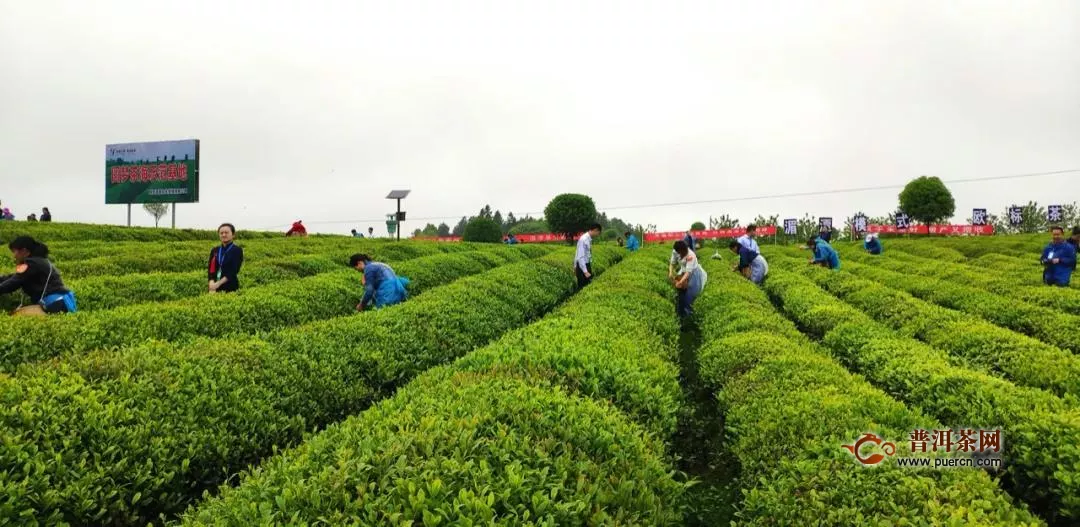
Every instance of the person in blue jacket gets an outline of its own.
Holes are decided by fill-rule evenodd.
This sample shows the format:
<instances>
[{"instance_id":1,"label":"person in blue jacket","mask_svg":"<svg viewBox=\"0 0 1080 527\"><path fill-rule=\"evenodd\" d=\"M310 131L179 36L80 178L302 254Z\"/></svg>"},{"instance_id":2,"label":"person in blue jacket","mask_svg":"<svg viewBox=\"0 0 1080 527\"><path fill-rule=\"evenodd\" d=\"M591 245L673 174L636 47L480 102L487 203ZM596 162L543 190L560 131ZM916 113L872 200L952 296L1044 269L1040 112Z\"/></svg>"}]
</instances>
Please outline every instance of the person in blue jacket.
<instances>
[{"instance_id":1,"label":"person in blue jacket","mask_svg":"<svg viewBox=\"0 0 1080 527\"><path fill-rule=\"evenodd\" d=\"M515 235L511 233L505 238L504 243L508 244L509 245L513 245L518 243L518 241Z\"/></svg>"},{"instance_id":2,"label":"person in blue jacket","mask_svg":"<svg viewBox=\"0 0 1080 527\"><path fill-rule=\"evenodd\" d=\"M828 242L815 235L808 242L808 248L813 251L813 256L809 263L815 265L820 265L836 271L840 268L840 260L838 255Z\"/></svg>"},{"instance_id":3,"label":"person in blue jacket","mask_svg":"<svg viewBox=\"0 0 1080 527\"><path fill-rule=\"evenodd\" d=\"M365 290L362 300L356 307L357 311L362 311L373 302L376 309L396 304L406 300L407 296L406 286L410 283L407 278L397 276L389 266L380 262L375 262L366 254L359 253L350 256L350 266L363 273L363 282Z\"/></svg>"},{"instance_id":4,"label":"person in blue jacket","mask_svg":"<svg viewBox=\"0 0 1080 527\"><path fill-rule=\"evenodd\" d=\"M637 251L640 247L640 243L636 236L632 232L629 231L625 232L626 239L625 243L625 247L631 252Z\"/></svg>"},{"instance_id":5,"label":"person in blue jacket","mask_svg":"<svg viewBox=\"0 0 1080 527\"><path fill-rule=\"evenodd\" d=\"M1070 244L1065 241L1063 228L1059 227L1052 227L1052 242L1045 247L1041 256L1041 262L1044 267L1043 280L1046 285L1065 287L1069 285L1072 271L1077 259L1076 249Z\"/></svg>"},{"instance_id":6,"label":"person in blue jacket","mask_svg":"<svg viewBox=\"0 0 1080 527\"><path fill-rule=\"evenodd\" d=\"M863 247L870 255L880 255L883 251L883 247L877 233L872 233L870 234L866 234L864 240Z\"/></svg>"}]
</instances>

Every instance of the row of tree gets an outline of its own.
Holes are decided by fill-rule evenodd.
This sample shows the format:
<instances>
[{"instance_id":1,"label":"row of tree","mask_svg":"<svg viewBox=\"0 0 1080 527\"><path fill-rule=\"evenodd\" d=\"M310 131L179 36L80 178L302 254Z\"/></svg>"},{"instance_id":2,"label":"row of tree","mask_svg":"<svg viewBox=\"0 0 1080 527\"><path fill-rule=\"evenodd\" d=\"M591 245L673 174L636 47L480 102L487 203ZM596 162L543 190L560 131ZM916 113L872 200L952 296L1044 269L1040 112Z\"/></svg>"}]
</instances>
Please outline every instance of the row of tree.
<instances>
[{"instance_id":1,"label":"row of tree","mask_svg":"<svg viewBox=\"0 0 1080 527\"><path fill-rule=\"evenodd\" d=\"M633 225L617 217L610 217L605 213L597 213L590 197L577 194L563 194L570 197L551 201L556 206L546 208L544 217L535 218L530 215L516 217L512 211L503 216L500 210L492 210L491 205L486 205L475 215L462 217L452 229L447 223L434 224L428 223L424 228L413 230L413 236L465 236L471 224L475 225L484 224L482 231L486 237L491 237L491 232L497 232L499 239L508 234L534 234L558 232L581 232L590 223L594 221L601 224L603 228L601 238L605 240L613 240L629 231L636 232L639 236L649 228L655 230L655 226ZM549 224L547 217L555 218L556 227ZM494 224L497 230L487 226L488 222ZM482 223L475 220L487 220Z\"/></svg>"}]
</instances>

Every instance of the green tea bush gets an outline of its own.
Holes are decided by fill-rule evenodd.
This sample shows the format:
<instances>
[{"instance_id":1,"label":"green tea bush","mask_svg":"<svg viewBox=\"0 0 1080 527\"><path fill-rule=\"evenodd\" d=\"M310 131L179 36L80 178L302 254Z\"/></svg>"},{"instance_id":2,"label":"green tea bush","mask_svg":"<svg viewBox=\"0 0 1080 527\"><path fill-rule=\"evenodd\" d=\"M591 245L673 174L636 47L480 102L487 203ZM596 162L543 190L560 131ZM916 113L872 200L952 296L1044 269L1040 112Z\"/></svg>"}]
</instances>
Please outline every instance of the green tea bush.
<instances>
[{"instance_id":1,"label":"green tea bush","mask_svg":"<svg viewBox=\"0 0 1080 527\"><path fill-rule=\"evenodd\" d=\"M253 470L239 487L227 489L187 513L184 524L253 524L278 521L315 522L494 524L680 524L681 513L676 504L685 486L672 479L659 437L671 436L682 400L674 358L678 330L665 286L663 261L641 254L601 274L590 286L541 321L511 333L450 365L430 370L406 385L392 398L309 439L302 446L275 457ZM582 408L589 408L596 419L582 420Z\"/></svg>"},{"instance_id":2,"label":"green tea bush","mask_svg":"<svg viewBox=\"0 0 1080 527\"><path fill-rule=\"evenodd\" d=\"M1018 333L995 326L977 318L933 305L881 284L855 276L864 266L850 264L841 273L820 273L815 269L799 269L799 262L781 257L773 260L780 269L798 269L819 286L834 294L852 307L845 307L849 312L860 311L902 334L915 337L949 354L955 364L999 373L1021 385L1046 389L1058 395L1080 396L1080 358L1071 353ZM819 293L787 295L798 303L792 306L792 312L801 312L803 303L821 304L826 297ZM798 282L799 278L792 276L781 279ZM839 301L827 299L829 305L838 305Z\"/></svg>"},{"instance_id":3,"label":"green tea bush","mask_svg":"<svg viewBox=\"0 0 1080 527\"><path fill-rule=\"evenodd\" d=\"M13 377L0 376L0 429L4 439L0 451L0 516L83 524L134 524L177 512L202 493L279 448L297 443L307 431L332 423L367 406L390 379L401 379L441 362L446 362L543 314L574 291L573 274L536 261L521 261L439 287L395 306L281 331L263 339L200 339L185 345L156 342L117 351L97 351L60 360L22 365ZM444 260L428 260L428 265L448 281L458 272ZM429 258L461 258L463 254ZM504 286L514 279L513 289Z\"/></svg>"},{"instance_id":4,"label":"green tea bush","mask_svg":"<svg viewBox=\"0 0 1080 527\"><path fill-rule=\"evenodd\" d=\"M872 469L863 468L841 447L869 431L897 441L898 454L906 454L908 433L915 428L940 428L940 424L894 400L859 377L848 372L774 310L767 296L750 282L709 261L711 287L696 303L701 320L703 346L699 354L702 379L715 389L725 417L727 443L742 467L738 479L743 498L735 523L745 525L1043 525L1041 521L1011 501L984 472L962 470L923 470L900 468L887 463ZM767 286L780 288L788 281L771 267ZM797 305L807 305L806 299L791 298Z\"/></svg>"},{"instance_id":5,"label":"green tea bush","mask_svg":"<svg viewBox=\"0 0 1080 527\"><path fill-rule=\"evenodd\" d=\"M134 305L103 311L70 314L42 319L34 317L16 317L0 320L0 372L24 361L48 358L62 353L79 352L136 344L150 339L180 341L198 336L213 337L258 333L352 313L363 294L359 273L344 266L342 270L295 280L287 280L233 294L207 295L170 303ZM413 295L425 288L464 276L481 272L498 264L523 258L522 254L501 246L496 254L484 256L472 256L468 254L441 254L393 264L398 274L416 279L408 286ZM435 281L430 281L432 267L440 270Z\"/></svg>"},{"instance_id":6,"label":"green tea bush","mask_svg":"<svg viewBox=\"0 0 1080 527\"><path fill-rule=\"evenodd\" d=\"M1003 471L1007 489L1050 520L1060 522L1071 521L1080 516L1080 418L1073 403L1064 401L1045 391L1021 387L989 374L951 365L943 351L913 339L894 334L852 308L847 321L824 333L823 344L847 366L893 395L951 425L978 428L1002 428L1007 452ZM804 278L777 268L765 287L788 315L801 323L802 313L793 307L805 304L811 295L816 303L836 305L839 301Z\"/></svg>"}]
</instances>

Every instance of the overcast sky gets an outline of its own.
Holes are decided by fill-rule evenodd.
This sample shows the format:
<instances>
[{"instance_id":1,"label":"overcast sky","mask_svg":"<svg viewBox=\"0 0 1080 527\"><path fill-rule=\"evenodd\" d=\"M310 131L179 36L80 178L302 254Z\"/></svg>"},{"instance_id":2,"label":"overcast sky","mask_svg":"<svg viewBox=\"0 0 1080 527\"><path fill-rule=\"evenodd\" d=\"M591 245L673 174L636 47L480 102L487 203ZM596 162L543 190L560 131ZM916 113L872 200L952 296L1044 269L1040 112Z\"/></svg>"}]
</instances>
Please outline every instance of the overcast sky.
<instances>
[{"instance_id":1,"label":"overcast sky","mask_svg":"<svg viewBox=\"0 0 1080 527\"><path fill-rule=\"evenodd\" d=\"M211 227L228 220L243 228L280 228L300 218L314 231L387 230L379 220L394 207L384 196L395 187L413 190L403 207L412 218L474 215L484 205L517 213L540 211L558 192L586 192L610 215L672 231L726 212L746 221L757 213L845 217L859 208L875 216L895 209L898 190L635 209L618 207L903 183L922 174L960 179L1080 168L1080 2L1073 0L676 2L574 1L256 1L0 0L0 200L19 217L48 205L57 220L124 224L125 206L104 204L104 144L200 138L201 203L178 207L178 227ZM959 223L977 206L999 211L1014 201L1080 202L1079 172L1055 176L952 185ZM152 226L152 217L136 206L132 223Z\"/></svg>"}]
</instances>

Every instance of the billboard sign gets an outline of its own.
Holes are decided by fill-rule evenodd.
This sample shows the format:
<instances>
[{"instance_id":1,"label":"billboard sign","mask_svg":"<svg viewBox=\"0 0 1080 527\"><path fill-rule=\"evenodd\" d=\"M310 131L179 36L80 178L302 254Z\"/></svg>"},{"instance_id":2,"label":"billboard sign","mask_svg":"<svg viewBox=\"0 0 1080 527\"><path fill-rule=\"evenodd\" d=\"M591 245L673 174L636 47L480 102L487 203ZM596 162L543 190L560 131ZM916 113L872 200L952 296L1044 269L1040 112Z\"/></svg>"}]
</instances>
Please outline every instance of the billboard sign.
<instances>
[{"instance_id":1,"label":"billboard sign","mask_svg":"<svg viewBox=\"0 0 1080 527\"><path fill-rule=\"evenodd\" d=\"M181 140L153 142L117 144L105 145L105 204L133 204L158 202L173 203L197 203L199 195L199 140Z\"/></svg>"}]
</instances>

